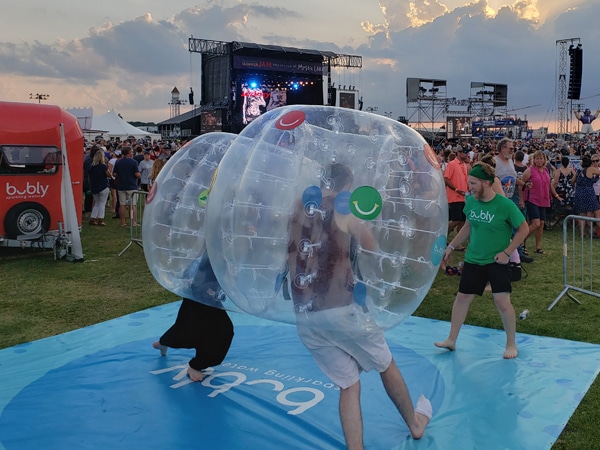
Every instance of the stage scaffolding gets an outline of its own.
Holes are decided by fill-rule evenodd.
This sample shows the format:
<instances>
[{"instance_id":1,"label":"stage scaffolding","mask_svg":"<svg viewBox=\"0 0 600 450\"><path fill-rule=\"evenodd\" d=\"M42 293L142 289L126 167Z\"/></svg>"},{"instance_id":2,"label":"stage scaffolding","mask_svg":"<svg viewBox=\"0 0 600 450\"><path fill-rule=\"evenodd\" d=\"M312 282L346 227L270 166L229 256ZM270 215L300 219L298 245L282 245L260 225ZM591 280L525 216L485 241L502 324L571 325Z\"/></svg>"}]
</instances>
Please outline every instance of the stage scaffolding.
<instances>
[{"instance_id":1,"label":"stage scaffolding","mask_svg":"<svg viewBox=\"0 0 600 450\"><path fill-rule=\"evenodd\" d=\"M423 131L427 131L434 135L437 133L441 125L445 125L446 120L445 115L448 108L447 88L447 84L446 80L415 78L407 78L407 119L413 128Z\"/></svg>"}]
</instances>

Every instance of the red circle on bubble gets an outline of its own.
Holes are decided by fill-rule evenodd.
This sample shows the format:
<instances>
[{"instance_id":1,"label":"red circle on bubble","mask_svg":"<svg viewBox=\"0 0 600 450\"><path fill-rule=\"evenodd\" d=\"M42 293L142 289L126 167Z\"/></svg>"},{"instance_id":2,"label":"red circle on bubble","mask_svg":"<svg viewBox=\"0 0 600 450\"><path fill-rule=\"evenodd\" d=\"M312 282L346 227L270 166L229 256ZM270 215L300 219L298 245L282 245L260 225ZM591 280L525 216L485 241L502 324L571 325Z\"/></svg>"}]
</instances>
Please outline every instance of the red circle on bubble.
<instances>
[{"instance_id":1,"label":"red circle on bubble","mask_svg":"<svg viewBox=\"0 0 600 450\"><path fill-rule=\"evenodd\" d=\"M277 129L284 130L288 130L296 128L304 122L306 117L304 112L297 110L294 111L291 111L278 118L275 125Z\"/></svg>"},{"instance_id":2,"label":"red circle on bubble","mask_svg":"<svg viewBox=\"0 0 600 450\"><path fill-rule=\"evenodd\" d=\"M441 169L441 166L435 152L429 145L430 144L425 144L424 146L424 150L426 159L430 162L433 167L439 170Z\"/></svg>"}]
</instances>

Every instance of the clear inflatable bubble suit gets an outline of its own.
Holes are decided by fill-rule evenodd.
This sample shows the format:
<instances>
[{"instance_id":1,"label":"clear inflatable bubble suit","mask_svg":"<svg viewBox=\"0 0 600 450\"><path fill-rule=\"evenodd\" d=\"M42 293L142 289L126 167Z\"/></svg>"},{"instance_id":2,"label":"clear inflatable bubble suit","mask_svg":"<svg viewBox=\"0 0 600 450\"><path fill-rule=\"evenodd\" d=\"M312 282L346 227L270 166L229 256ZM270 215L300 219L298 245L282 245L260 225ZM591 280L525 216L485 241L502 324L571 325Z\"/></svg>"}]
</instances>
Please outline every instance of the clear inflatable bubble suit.
<instances>
[{"instance_id":1,"label":"clear inflatable bubble suit","mask_svg":"<svg viewBox=\"0 0 600 450\"><path fill-rule=\"evenodd\" d=\"M180 296L213 306L235 310L235 305L225 298L215 278L207 257L205 237L206 203L208 193L217 168L226 151L237 135L217 132L205 134L192 140L173 155L160 172L147 198L142 225L142 239L144 252L149 269L157 281L166 289Z\"/></svg>"},{"instance_id":2,"label":"clear inflatable bubble suit","mask_svg":"<svg viewBox=\"0 0 600 450\"><path fill-rule=\"evenodd\" d=\"M231 144L221 162L216 180L208 200L205 223L207 249L216 275L224 290L238 308L250 314L277 321L295 323L300 314L305 320L337 307L351 308L367 327L391 328L406 319L422 302L435 277L445 249L448 215L444 181L436 155L420 135L409 127L386 117L349 109L323 106L286 106L268 112L249 124ZM186 255L196 244L186 242L179 251Z\"/></svg>"}]
</instances>

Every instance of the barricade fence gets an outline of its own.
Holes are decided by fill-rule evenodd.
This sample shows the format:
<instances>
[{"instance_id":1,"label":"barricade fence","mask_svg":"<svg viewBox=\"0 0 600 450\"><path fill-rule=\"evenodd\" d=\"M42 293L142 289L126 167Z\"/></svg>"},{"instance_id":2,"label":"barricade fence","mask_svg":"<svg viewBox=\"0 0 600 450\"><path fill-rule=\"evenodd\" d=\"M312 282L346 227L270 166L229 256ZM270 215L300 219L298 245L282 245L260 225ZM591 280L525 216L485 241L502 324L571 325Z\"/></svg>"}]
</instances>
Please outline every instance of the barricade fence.
<instances>
[{"instance_id":1,"label":"barricade fence","mask_svg":"<svg viewBox=\"0 0 600 450\"><path fill-rule=\"evenodd\" d=\"M148 193L142 190L133 192L132 200L132 204L129 210L130 241L124 249L118 254L121 256L134 244L136 244L143 248L142 237L142 223L145 204Z\"/></svg>"},{"instance_id":2,"label":"barricade fence","mask_svg":"<svg viewBox=\"0 0 600 450\"><path fill-rule=\"evenodd\" d=\"M574 303L582 304L579 300L572 295L571 291L583 293L596 297L600 297L600 239L594 238L596 234L594 228L600 226L600 219L574 215L569 215L563 221L563 281L564 287L562 291L546 310L550 311L566 294Z\"/></svg>"}]
</instances>

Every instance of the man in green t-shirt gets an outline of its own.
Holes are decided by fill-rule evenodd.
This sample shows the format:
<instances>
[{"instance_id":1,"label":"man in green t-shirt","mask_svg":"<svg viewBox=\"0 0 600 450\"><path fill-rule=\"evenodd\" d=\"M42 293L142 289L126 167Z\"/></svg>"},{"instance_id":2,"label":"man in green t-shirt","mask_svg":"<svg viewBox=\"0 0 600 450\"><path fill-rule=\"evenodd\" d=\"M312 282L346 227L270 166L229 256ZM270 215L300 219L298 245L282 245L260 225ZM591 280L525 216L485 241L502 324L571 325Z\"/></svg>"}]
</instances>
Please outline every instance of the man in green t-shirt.
<instances>
[{"instance_id":1,"label":"man in green t-shirt","mask_svg":"<svg viewBox=\"0 0 600 450\"><path fill-rule=\"evenodd\" d=\"M465 262L459 285L459 291L453 304L450 333L446 341L434 343L438 347L454 351L460 329L465 320L471 303L476 295L482 296L487 283L490 283L495 304L500 313L506 334L506 347L504 358L511 359L518 355L515 338L516 330L516 321L515 312L510 300L512 289L508 266L510 255L527 236L529 228L521 212L512 200L495 193L492 187L495 176L494 170L489 164L477 163L469 173L468 180L469 191L472 195L467 197L464 210L467 221L446 249L442 263L446 263L452 251L463 242L470 239L465 258ZM511 241L513 228L517 230Z\"/></svg>"}]
</instances>

